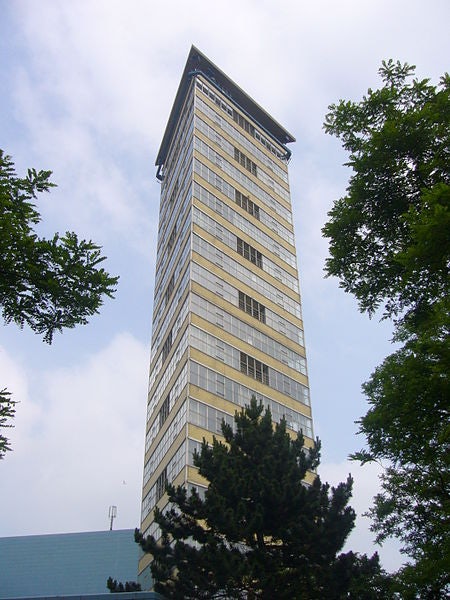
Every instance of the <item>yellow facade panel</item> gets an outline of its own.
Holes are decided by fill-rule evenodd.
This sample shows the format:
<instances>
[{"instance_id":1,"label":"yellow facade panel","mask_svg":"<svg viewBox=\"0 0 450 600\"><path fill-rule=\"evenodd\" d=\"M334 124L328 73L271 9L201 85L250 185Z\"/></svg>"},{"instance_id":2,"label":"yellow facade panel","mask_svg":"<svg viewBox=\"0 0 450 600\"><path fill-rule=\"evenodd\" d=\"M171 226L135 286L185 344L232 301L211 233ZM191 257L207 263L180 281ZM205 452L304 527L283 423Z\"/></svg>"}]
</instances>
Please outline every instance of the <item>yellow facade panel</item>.
<instances>
[{"instance_id":1,"label":"yellow facade panel","mask_svg":"<svg viewBox=\"0 0 450 600\"><path fill-rule=\"evenodd\" d=\"M238 237L242 237L243 233L239 228L228 221L223 217L194 197L193 205L197 207L225 229L229 231ZM262 253L266 257L275 263L280 260L278 256L272 252L269 248L265 246L256 240L252 240L252 245ZM293 277L298 278L298 272L296 268L283 261L283 269Z\"/></svg>"},{"instance_id":2,"label":"yellow facade panel","mask_svg":"<svg viewBox=\"0 0 450 600\"><path fill-rule=\"evenodd\" d=\"M235 307L217 294L205 288L196 282L192 282L192 291L198 295L219 307L228 312L234 312L236 317L250 326L255 327L270 337L292 350L299 353L301 356L305 357L305 347L292 340L281 333L275 330L261 321L255 321L255 318L241 309L238 314Z\"/></svg>"},{"instance_id":3,"label":"yellow facade panel","mask_svg":"<svg viewBox=\"0 0 450 600\"><path fill-rule=\"evenodd\" d=\"M252 288L226 272L217 265L211 265L210 261L209 261L196 252L194 250L192 257L194 262L211 271L212 267L215 275L220 279L228 281L230 285L264 303L267 308L278 314L303 330L303 321L299 318L285 310L285 309L271 300L263 296ZM294 301L299 302L299 296L292 297L294 293L291 290L291 294L289 297Z\"/></svg>"},{"instance_id":4,"label":"yellow facade panel","mask_svg":"<svg viewBox=\"0 0 450 600\"><path fill-rule=\"evenodd\" d=\"M295 301L300 303L299 293L293 290L287 285L268 273L264 271L240 255L235 253L233 260L269 283L281 292ZM196 224L193 224L193 232L201 237L222 251L225 255L230 256L232 252L232 250L222 242ZM226 276L227 280L231 276L227 274ZM207 261L206 264L212 264Z\"/></svg>"},{"instance_id":5,"label":"yellow facade panel","mask_svg":"<svg viewBox=\"0 0 450 600\"><path fill-rule=\"evenodd\" d=\"M274 155L265 147L261 146L261 150L270 158L276 161L279 166L287 172L287 166L286 162L278 158L275 159ZM195 88L195 94L199 96L205 103L209 105L212 109L217 111L217 105L208 97ZM235 128L235 122L228 114L223 111L220 111L220 116ZM218 95L225 103L229 104L229 99L221 93L218 89L213 92ZM249 140L249 141L254 143L254 138L251 136L244 130L239 129L239 132L244 134ZM208 86L212 85L200 75L198 79ZM278 146L279 153L284 154L287 150L282 146ZM245 115L236 107L232 108L245 117ZM275 146L276 142L272 140Z\"/></svg>"},{"instance_id":6,"label":"yellow facade panel","mask_svg":"<svg viewBox=\"0 0 450 600\"><path fill-rule=\"evenodd\" d=\"M223 160L228 162L244 175L254 182L258 187L271 196L280 204L289 210L291 208L288 202L272 188L267 184L249 171L245 170L237 161L233 162L233 158L223 151L220 146L216 146L214 150ZM207 136L197 129L195 129L195 135L211 148L212 143ZM198 155L201 159L202 162L207 161L212 169L217 171L217 166L200 153ZM232 178L230 181L234 181Z\"/></svg>"}]
</instances>

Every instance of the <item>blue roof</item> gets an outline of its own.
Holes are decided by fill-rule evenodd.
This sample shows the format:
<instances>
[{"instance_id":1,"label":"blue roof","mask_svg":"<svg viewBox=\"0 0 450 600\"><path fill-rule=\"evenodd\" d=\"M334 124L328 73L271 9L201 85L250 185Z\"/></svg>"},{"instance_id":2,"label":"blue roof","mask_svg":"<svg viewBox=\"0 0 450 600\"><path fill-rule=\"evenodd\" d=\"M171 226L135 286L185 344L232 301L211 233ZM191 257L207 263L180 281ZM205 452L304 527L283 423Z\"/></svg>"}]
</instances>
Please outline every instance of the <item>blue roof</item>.
<instances>
[{"instance_id":1,"label":"blue roof","mask_svg":"<svg viewBox=\"0 0 450 600\"><path fill-rule=\"evenodd\" d=\"M105 584L109 576L118 581L137 581L137 568L140 549L134 541L134 529L121 530L25 536L0 538L0 599L32 597L42 597L95 594L109 594ZM125 600L125 595L121 593L121 598Z\"/></svg>"}]
</instances>

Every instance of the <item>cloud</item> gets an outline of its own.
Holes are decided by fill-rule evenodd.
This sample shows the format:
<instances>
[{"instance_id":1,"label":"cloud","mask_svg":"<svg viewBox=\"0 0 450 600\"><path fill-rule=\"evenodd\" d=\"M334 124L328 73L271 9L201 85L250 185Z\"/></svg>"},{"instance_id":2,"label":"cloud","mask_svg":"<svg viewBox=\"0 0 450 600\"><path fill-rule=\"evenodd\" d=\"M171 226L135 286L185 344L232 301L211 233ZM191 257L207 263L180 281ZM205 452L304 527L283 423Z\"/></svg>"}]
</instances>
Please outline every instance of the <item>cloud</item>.
<instances>
[{"instance_id":1,"label":"cloud","mask_svg":"<svg viewBox=\"0 0 450 600\"><path fill-rule=\"evenodd\" d=\"M139 526L148 362L149 350L127 333L116 336L106 348L70 367L27 374L2 350L0 367L8 369L8 383L16 399L20 400L12 441L13 449L1 464L3 493L0 502L0 535L14 534L17 530L35 533L106 529L107 525L108 506L113 504L118 507L117 528Z\"/></svg>"},{"instance_id":2,"label":"cloud","mask_svg":"<svg viewBox=\"0 0 450 600\"><path fill-rule=\"evenodd\" d=\"M19 360L15 360L10 356L5 348L0 345L0 389L6 388L12 395L12 399L16 401L16 413L14 418L7 422L13 426L11 429L6 429L2 432L11 442L11 446L14 448L18 435L19 429L26 432L31 433L33 426L40 418L40 408L28 402L29 386L24 366ZM4 460L0 464L0 469L12 455L8 452Z\"/></svg>"},{"instance_id":3,"label":"cloud","mask_svg":"<svg viewBox=\"0 0 450 600\"><path fill-rule=\"evenodd\" d=\"M319 474L322 481L334 486L347 479L350 472L354 480L353 489L353 495L350 501L350 506L352 506L357 514L356 524L345 545L344 551L351 550L371 556L375 551L379 554L382 567L389 572L393 572L399 569L407 560L405 556L400 554L400 543L396 540L388 540L381 546L374 546L375 534L370 531L370 518L363 516L373 504L373 497L380 491L379 476L382 468L376 464L368 464L362 467L357 463L350 461L343 461L339 463L325 463L320 465Z\"/></svg>"},{"instance_id":4,"label":"cloud","mask_svg":"<svg viewBox=\"0 0 450 600\"><path fill-rule=\"evenodd\" d=\"M15 450L1 463L0 534L39 533L106 527L108 505L118 504L118 528L138 525L148 361L148 351L135 339L150 327L151 297L144 280L152 281L158 222L159 188L154 181L154 162L190 46L192 42L297 137L290 166L315 423L330 456L320 470L324 479L342 481L350 470L356 473L354 502L361 514L370 504L377 478L368 466L363 469L339 460L356 446L354 420L366 411L359 389L375 364L390 352L389 333L359 316L355 305L332 280L322 281L327 244L319 234L331 202L342 195L349 172L340 165L346 160L337 141L325 136L321 126L329 104L343 98L359 99L369 86L378 85L377 70L382 59L391 57L417 64L419 76L431 76L434 81L447 69L449 4L447 0L434 0L431 10L418 0L366 3L355 0L306 2L262 0L230 0L214 12L207 0L152 2L145 0L83 0L68 2L22 0L8 5L2 25L5 68L0 76L4 87L1 116L6 148L22 167L51 168L59 187L39 201L48 231L74 229L104 246L109 272L122 274L117 300L104 305L101 316L85 329L71 332L59 341L60 365L68 352L73 363L65 368L50 366L52 352L45 353L21 331L22 346L15 339L0 354L1 377L19 400L16 428L10 431ZM358 526L362 551L372 553L367 519L359 517Z\"/></svg>"}]
</instances>

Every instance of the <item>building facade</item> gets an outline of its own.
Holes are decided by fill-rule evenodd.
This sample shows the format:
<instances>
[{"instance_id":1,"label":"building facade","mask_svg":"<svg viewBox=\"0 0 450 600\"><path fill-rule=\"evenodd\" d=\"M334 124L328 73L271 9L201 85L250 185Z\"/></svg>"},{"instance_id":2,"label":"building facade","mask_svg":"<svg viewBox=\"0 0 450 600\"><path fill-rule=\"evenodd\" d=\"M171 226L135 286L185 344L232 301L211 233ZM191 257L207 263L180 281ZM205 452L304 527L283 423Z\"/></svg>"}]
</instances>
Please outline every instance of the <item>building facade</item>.
<instances>
[{"instance_id":1,"label":"building facade","mask_svg":"<svg viewBox=\"0 0 450 600\"><path fill-rule=\"evenodd\" d=\"M275 422L285 417L290 432L303 432L306 444L312 444L313 436L291 202L288 178L289 149L285 145L296 140L291 135L199 51L193 47L190 52L156 162L161 188L144 469L141 532L158 537L158 528L153 519L154 508L167 506L166 483L182 484L202 492L207 486L193 466L193 452L199 449L202 441L220 435L222 421L232 424L234 413L249 403L253 395L269 407ZM139 563L140 579L145 585L150 557L144 556Z\"/></svg>"}]
</instances>

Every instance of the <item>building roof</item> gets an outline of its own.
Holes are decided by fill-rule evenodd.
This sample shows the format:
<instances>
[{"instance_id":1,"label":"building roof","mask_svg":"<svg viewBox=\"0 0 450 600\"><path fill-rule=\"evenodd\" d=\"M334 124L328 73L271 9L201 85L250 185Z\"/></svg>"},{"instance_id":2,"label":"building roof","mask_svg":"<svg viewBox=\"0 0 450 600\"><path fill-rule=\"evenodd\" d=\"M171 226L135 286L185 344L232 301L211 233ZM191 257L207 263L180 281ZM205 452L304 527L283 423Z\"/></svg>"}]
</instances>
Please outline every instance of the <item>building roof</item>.
<instances>
[{"instance_id":1,"label":"building roof","mask_svg":"<svg viewBox=\"0 0 450 600\"><path fill-rule=\"evenodd\" d=\"M134 529L121 530L7 537L0 538L0 598L15 598L80 596L107 593L106 582L109 576L121 582L137 580L139 548L134 539Z\"/></svg>"},{"instance_id":2,"label":"building roof","mask_svg":"<svg viewBox=\"0 0 450 600\"><path fill-rule=\"evenodd\" d=\"M192 76L200 73L236 104L248 115L266 132L277 141L283 145L295 141L294 137L276 121L257 103L194 46L192 45L186 64L170 115L156 161L157 166L163 165L166 159L169 147Z\"/></svg>"}]
</instances>

